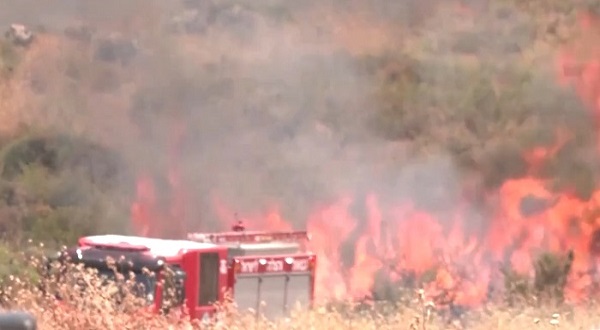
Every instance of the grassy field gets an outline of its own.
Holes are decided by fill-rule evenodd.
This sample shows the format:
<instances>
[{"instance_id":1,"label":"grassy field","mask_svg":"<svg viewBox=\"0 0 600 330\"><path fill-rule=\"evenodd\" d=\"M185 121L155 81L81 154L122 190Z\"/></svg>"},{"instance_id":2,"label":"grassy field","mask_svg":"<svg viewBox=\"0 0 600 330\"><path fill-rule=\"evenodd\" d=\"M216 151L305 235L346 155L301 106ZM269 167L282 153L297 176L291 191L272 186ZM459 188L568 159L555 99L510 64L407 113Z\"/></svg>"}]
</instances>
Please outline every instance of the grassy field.
<instances>
[{"instance_id":1,"label":"grassy field","mask_svg":"<svg viewBox=\"0 0 600 330\"><path fill-rule=\"evenodd\" d=\"M125 276L117 276L116 281L102 284L95 272L71 265L67 266L55 265L50 272L42 272L43 258L31 257L22 260L30 271L21 273L21 277L11 276L4 281L0 295L2 305L9 310L25 310L36 316L39 329L198 329L404 329L505 329L509 330L526 329L597 329L600 324L600 307L591 303L570 306L566 303L552 304L550 300L541 301L530 295L529 303L487 303L469 308L447 305L437 305L428 299L422 289L406 290L395 302L340 302L317 306L310 310L297 309L287 318L273 322L253 316L250 312L241 313L231 304L219 305L216 317L210 323L190 322L186 316L174 310L164 315L154 315L143 312L144 301L131 294L134 282ZM57 294L64 299L59 302L56 298Z\"/></svg>"},{"instance_id":2,"label":"grassy field","mask_svg":"<svg viewBox=\"0 0 600 330\"><path fill-rule=\"evenodd\" d=\"M407 306L383 308L360 308L360 311L350 309L348 305L341 311L330 308L322 307L309 311L299 311L292 314L290 318L273 323L236 312L235 307L223 308L218 315L218 320L208 325L210 329L389 329L501 329L506 330L529 329L553 329L557 327L565 329L597 329L600 324L599 310L598 306L585 306L566 309L539 308L526 306L509 308L491 305L478 308L459 315L450 316L447 311L416 302ZM11 298L16 309L24 309L34 313L39 323L39 329L198 329L207 326L185 320L185 316L175 315L147 317L133 311L140 306L135 300L127 301L116 310L106 296L106 291L98 289L70 301L72 308L58 307L39 292L23 290Z\"/></svg>"}]
</instances>

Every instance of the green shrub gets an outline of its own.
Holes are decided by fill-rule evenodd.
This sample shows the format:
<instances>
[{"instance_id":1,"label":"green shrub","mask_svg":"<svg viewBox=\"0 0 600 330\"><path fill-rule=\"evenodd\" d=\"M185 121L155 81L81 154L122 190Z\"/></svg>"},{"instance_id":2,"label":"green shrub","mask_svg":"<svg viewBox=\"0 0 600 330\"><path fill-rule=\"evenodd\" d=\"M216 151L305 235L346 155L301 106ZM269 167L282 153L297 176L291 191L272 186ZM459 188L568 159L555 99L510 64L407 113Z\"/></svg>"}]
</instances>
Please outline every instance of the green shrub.
<instances>
[{"instance_id":1,"label":"green shrub","mask_svg":"<svg viewBox=\"0 0 600 330\"><path fill-rule=\"evenodd\" d=\"M0 42L0 78L5 79L9 77L15 70L19 64L21 57L17 49L10 41L1 39Z\"/></svg>"},{"instance_id":2,"label":"green shrub","mask_svg":"<svg viewBox=\"0 0 600 330\"><path fill-rule=\"evenodd\" d=\"M564 291L571 268L574 257L573 251L569 251L565 256L546 252L541 254L534 262L534 266L535 274L533 280L524 274L520 274L508 267L502 269L507 302L512 306L525 303L530 304L535 303L539 305L554 306L564 303Z\"/></svg>"},{"instance_id":3,"label":"green shrub","mask_svg":"<svg viewBox=\"0 0 600 330\"><path fill-rule=\"evenodd\" d=\"M7 223L3 226L19 233L11 236L16 240L28 238L58 246L67 242L74 243L79 236L110 230L116 232L127 229L122 219L127 216L128 208L126 197L134 182L123 180L128 178L126 166L117 153L81 138L46 133L25 135L4 147L2 154L2 178L0 188L3 203L7 213L20 229Z\"/></svg>"}]
</instances>

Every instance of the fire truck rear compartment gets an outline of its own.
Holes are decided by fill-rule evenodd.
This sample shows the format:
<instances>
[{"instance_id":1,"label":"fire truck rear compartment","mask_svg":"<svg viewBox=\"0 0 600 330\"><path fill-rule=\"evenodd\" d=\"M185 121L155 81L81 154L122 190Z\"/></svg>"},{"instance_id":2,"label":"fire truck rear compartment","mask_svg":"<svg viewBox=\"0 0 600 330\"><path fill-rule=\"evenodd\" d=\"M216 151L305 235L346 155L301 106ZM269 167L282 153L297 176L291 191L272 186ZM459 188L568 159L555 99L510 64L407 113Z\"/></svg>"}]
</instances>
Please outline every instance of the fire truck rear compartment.
<instances>
[{"instance_id":1,"label":"fire truck rear compartment","mask_svg":"<svg viewBox=\"0 0 600 330\"><path fill-rule=\"evenodd\" d=\"M247 311L250 309L265 317L272 319L286 316L297 307L302 308L306 308L310 302L311 273L305 273L283 274L263 274L237 275L234 287L234 299L240 311Z\"/></svg>"}]
</instances>

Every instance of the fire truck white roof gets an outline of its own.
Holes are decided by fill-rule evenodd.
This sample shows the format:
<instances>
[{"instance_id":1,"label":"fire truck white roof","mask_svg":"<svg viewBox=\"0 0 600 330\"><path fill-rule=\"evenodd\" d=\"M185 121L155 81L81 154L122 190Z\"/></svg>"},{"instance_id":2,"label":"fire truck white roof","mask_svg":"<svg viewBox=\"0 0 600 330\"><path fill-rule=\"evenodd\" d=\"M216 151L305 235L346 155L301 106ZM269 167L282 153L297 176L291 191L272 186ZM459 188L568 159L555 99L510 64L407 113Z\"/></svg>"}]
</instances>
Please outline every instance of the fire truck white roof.
<instances>
[{"instance_id":1,"label":"fire truck white roof","mask_svg":"<svg viewBox=\"0 0 600 330\"><path fill-rule=\"evenodd\" d=\"M297 248L301 245L300 244L292 242L269 242L265 243L247 243L237 244L237 245L234 243L230 245L235 246L236 246L240 248L250 250L257 249L280 248Z\"/></svg>"},{"instance_id":2,"label":"fire truck white roof","mask_svg":"<svg viewBox=\"0 0 600 330\"><path fill-rule=\"evenodd\" d=\"M79 240L88 244L111 245L123 245L127 244L135 246L143 246L149 249L152 254L163 257L174 257L180 254L181 250L188 249L206 249L216 247L217 245L210 243L204 243L187 240L178 240L168 239L150 238L137 236L115 235L97 235L84 237Z\"/></svg>"}]
</instances>

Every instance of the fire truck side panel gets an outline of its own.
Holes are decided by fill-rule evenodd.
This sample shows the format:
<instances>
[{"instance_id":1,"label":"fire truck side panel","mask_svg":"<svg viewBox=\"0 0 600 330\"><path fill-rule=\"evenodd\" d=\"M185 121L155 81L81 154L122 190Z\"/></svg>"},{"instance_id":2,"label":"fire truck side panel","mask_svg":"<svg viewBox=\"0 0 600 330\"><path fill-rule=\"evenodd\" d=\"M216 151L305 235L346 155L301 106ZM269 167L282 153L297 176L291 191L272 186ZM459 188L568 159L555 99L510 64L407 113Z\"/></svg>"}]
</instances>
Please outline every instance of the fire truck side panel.
<instances>
[{"instance_id":1,"label":"fire truck side panel","mask_svg":"<svg viewBox=\"0 0 600 330\"><path fill-rule=\"evenodd\" d=\"M287 293L286 302L286 306L288 310L293 310L297 308L308 308L310 305L312 300L311 298L313 290L313 279L310 273L306 274L291 274L288 278L287 286L286 287Z\"/></svg>"},{"instance_id":2,"label":"fire truck side panel","mask_svg":"<svg viewBox=\"0 0 600 330\"><path fill-rule=\"evenodd\" d=\"M287 315L287 313L297 307L302 308L308 307L310 303L311 289L311 274L269 274L241 275L236 278L236 282L234 288L234 300L240 311L254 310L268 318L276 318Z\"/></svg>"},{"instance_id":3,"label":"fire truck side panel","mask_svg":"<svg viewBox=\"0 0 600 330\"><path fill-rule=\"evenodd\" d=\"M257 300L256 298L259 293L259 278L256 276L240 276L235 279L235 283L233 287L234 297L234 301L240 311L246 311L250 309L257 310Z\"/></svg>"},{"instance_id":4,"label":"fire truck side panel","mask_svg":"<svg viewBox=\"0 0 600 330\"><path fill-rule=\"evenodd\" d=\"M185 292L186 305L191 318L200 318L206 313L212 313L215 309L213 303L224 300L224 293L227 288L227 249L223 247L210 248L212 249L189 251L183 256L182 268L186 271Z\"/></svg>"},{"instance_id":5,"label":"fire truck side panel","mask_svg":"<svg viewBox=\"0 0 600 330\"><path fill-rule=\"evenodd\" d=\"M316 257L310 254L306 255L295 255L295 257L274 256L265 258L247 256L234 258L232 264L233 298L241 312L250 309L272 319L287 315L292 310L297 307L305 308L310 306L314 289L314 268Z\"/></svg>"},{"instance_id":6,"label":"fire truck side panel","mask_svg":"<svg viewBox=\"0 0 600 330\"><path fill-rule=\"evenodd\" d=\"M199 274L199 251L193 251L185 254L182 258L182 268L186 273L186 278L184 286L185 288L185 298L187 309L189 313L192 318L196 317L196 313L195 313L198 297L199 284L198 280Z\"/></svg>"},{"instance_id":7,"label":"fire truck side panel","mask_svg":"<svg viewBox=\"0 0 600 330\"><path fill-rule=\"evenodd\" d=\"M259 305L258 312L266 317L271 319L284 316L286 312L285 303L286 275L277 274L271 275L265 275L260 276L259 281L260 290L257 298L257 302Z\"/></svg>"}]
</instances>

